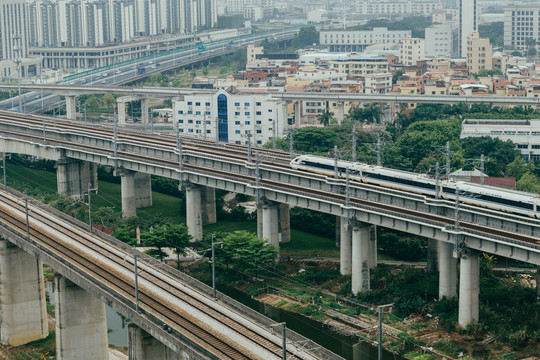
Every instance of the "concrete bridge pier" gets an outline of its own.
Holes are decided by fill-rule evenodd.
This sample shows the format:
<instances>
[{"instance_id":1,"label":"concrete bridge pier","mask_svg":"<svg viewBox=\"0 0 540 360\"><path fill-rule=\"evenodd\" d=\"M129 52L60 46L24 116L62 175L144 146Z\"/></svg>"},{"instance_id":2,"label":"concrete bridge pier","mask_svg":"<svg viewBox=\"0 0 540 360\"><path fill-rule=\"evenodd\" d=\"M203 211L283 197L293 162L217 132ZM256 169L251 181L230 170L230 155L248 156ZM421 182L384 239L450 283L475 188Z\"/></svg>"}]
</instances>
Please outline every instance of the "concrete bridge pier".
<instances>
[{"instance_id":1,"label":"concrete bridge pier","mask_svg":"<svg viewBox=\"0 0 540 360\"><path fill-rule=\"evenodd\" d=\"M136 209L139 208L148 207L152 206L152 199L151 178L150 174L143 173L127 170L120 169L116 171L117 175L121 176L121 186L122 208L123 217L127 217L136 216Z\"/></svg>"},{"instance_id":2,"label":"concrete bridge pier","mask_svg":"<svg viewBox=\"0 0 540 360\"><path fill-rule=\"evenodd\" d=\"M337 104L337 120L338 124L341 124L344 119L344 111L345 103L342 101L338 101Z\"/></svg>"},{"instance_id":3,"label":"concrete bridge pier","mask_svg":"<svg viewBox=\"0 0 540 360\"><path fill-rule=\"evenodd\" d=\"M439 265L439 241L435 239L428 239L427 258L427 271L431 273L435 273L438 271Z\"/></svg>"},{"instance_id":4,"label":"concrete bridge pier","mask_svg":"<svg viewBox=\"0 0 540 360\"><path fill-rule=\"evenodd\" d=\"M79 199L84 199L84 194L90 189L97 189L98 185L97 172L97 164L66 157L63 157L57 161L57 185L58 193Z\"/></svg>"},{"instance_id":5,"label":"concrete bridge pier","mask_svg":"<svg viewBox=\"0 0 540 360\"><path fill-rule=\"evenodd\" d=\"M66 107L66 118L69 120L76 120L76 102L77 96L73 95L65 95Z\"/></svg>"},{"instance_id":6,"label":"concrete bridge pier","mask_svg":"<svg viewBox=\"0 0 540 360\"><path fill-rule=\"evenodd\" d=\"M203 234L203 225L215 223L217 220L216 214L215 193L215 188L192 184L188 184L185 186L186 194L186 221L190 235L193 237L192 241L198 241L202 240Z\"/></svg>"},{"instance_id":7,"label":"concrete bridge pier","mask_svg":"<svg viewBox=\"0 0 540 360\"><path fill-rule=\"evenodd\" d=\"M139 327L132 323L128 324L128 360L176 360L180 359L180 356Z\"/></svg>"},{"instance_id":8,"label":"concrete bridge pier","mask_svg":"<svg viewBox=\"0 0 540 360\"><path fill-rule=\"evenodd\" d=\"M369 250L370 234L370 225L359 222L353 225L352 234L352 291L355 296L360 292L369 291L370 289L370 254Z\"/></svg>"},{"instance_id":9,"label":"concrete bridge pier","mask_svg":"<svg viewBox=\"0 0 540 360\"><path fill-rule=\"evenodd\" d=\"M62 276L57 276L55 279L55 301L56 307L55 311L56 321L56 355L58 360L76 359L83 360L107 360L109 359L105 304L94 297L92 295Z\"/></svg>"},{"instance_id":10,"label":"concrete bridge pier","mask_svg":"<svg viewBox=\"0 0 540 360\"><path fill-rule=\"evenodd\" d=\"M291 241L290 234L290 210L289 205L265 200L257 208L257 237L267 239L269 243L278 247L280 243L286 243Z\"/></svg>"},{"instance_id":11,"label":"concrete bridge pier","mask_svg":"<svg viewBox=\"0 0 540 360\"><path fill-rule=\"evenodd\" d=\"M44 283L42 267L42 262L5 240L0 240L0 341L2 345L17 346L47 337L49 333L48 329Z\"/></svg>"},{"instance_id":12,"label":"concrete bridge pier","mask_svg":"<svg viewBox=\"0 0 540 360\"><path fill-rule=\"evenodd\" d=\"M148 102L148 98L142 98L141 101L141 121L144 126L148 126L149 124L149 113Z\"/></svg>"},{"instance_id":13,"label":"concrete bridge pier","mask_svg":"<svg viewBox=\"0 0 540 360\"><path fill-rule=\"evenodd\" d=\"M126 104L130 102L137 101L141 101L141 120L143 125L148 125L149 121L148 112L148 98L140 95L133 95L129 96L125 96L117 98L118 116L118 124L122 126L126 125Z\"/></svg>"},{"instance_id":14,"label":"concrete bridge pier","mask_svg":"<svg viewBox=\"0 0 540 360\"><path fill-rule=\"evenodd\" d=\"M459 324L462 328L466 328L469 323L480 320L479 319L479 254L473 251L467 251L462 254L460 260L460 277L459 300L459 307L458 320Z\"/></svg>"},{"instance_id":15,"label":"concrete bridge pier","mask_svg":"<svg viewBox=\"0 0 540 360\"><path fill-rule=\"evenodd\" d=\"M347 223L347 217L341 217L340 220L341 224L340 229L340 271L341 275L351 275L352 271L352 225Z\"/></svg>"},{"instance_id":16,"label":"concrete bridge pier","mask_svg":"<svg viewBox=\"0 0 540 360\"><path fill-rule=\"evenodd\" d=\"M377 226L373 224L370 228L370 232L369 251L369 265L370 269L373 269L377 267Z\"/></svg>"},{"instance_id":17,"label":"concrete bridge pier","mask_svg":"<svg viewBox=\"0 0 540 360\"><path fill-rule=\"evenodd\" d=\"M457 259L453 255L454 244L443 242L439 242L439 299L445 298L452 298L457 296Z\"/></svg>"}]
</instances>

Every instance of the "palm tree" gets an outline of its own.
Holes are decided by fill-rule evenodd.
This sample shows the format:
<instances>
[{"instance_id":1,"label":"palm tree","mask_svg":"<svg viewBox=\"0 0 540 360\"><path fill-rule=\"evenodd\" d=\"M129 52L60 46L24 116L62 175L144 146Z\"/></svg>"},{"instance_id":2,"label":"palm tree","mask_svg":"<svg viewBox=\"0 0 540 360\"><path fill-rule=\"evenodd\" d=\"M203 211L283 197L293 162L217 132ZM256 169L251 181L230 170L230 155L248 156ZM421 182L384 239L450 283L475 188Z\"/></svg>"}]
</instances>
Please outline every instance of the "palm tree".
<instances>
[{"instance_id":1,"label":"palm tree","mask_svg":"<svg viewBox=\"0 0 540 360\"><path fill-rule=\"evenodd\" d=\"M318 119L321 124L323 124L323 126L328 126L331 120L333 120L334 113L330 112L330 111L328 108L319 114Z\"/></svg>"}]
</instances>

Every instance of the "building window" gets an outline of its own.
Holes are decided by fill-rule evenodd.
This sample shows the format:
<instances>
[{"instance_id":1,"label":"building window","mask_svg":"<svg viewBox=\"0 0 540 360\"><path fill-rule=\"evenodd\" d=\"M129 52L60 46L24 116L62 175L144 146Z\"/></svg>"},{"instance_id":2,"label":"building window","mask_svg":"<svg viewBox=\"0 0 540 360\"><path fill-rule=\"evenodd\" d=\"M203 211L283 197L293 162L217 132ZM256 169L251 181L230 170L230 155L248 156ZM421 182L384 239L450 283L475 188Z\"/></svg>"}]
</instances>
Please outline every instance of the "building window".
<instances>
[{"instance_id":1,"label":"building window","mask_svg":"<svg viewBox=\"0 0 540 360\"><path fill-rule=\"evenodd\" d=\"M197 115L201 115L201 112L200 111L196 111L195 115L196 114Z\"/></svg>"},{"instance_id":2,"label":"building window","mask_svg":"<svg viewBox=\"0 0 540 360\"><path fill-rule=\"evenodd\" d=\"M240 116L240 112L235 112L235 116Z\"/></svg>"},{"instance_id":3,"label":"building window","mask_svg":"<svg viewBox=\"0 0 540 360\"><path fill-rule=\"evenodd\" d=\"M179 123L183 124L184 121L182 120L178 120Z\"/></svg>"},{"instance_id":4,"label":"building window","mask_svg":"<svg viewBox=\"0 0 540 360\"><path fill-rule=\"evenodd\" d=\"M246 102L245 101L244 106L248 107L246 106L250 106L250 103Z\"/></svg>"},{"instance_id":5,"label":"building window","mask_svg":"<svg viewBox=\"0 0 540 360\"><path fill-rule=\"evenodd\" d=\"M196 102L195 106L200 106L200 102Z\"/></svg>"},{"instance_id":6,"label":"building window","mask_svg":"<svg viewBox=\"0 0 540 360\"><path fill-rule=\"evenodd\" d=\"M193 111L190 110L186 113L189 114L193 114Z\"/></svg>"},{"instance_id":7,"label":"building window","mask_svg":"<svg viewBox=\"0 0 540 360\"><path fill-rule=\"evenodd\" d=\"M250 121L245 121L245 125L250 125Z\"/></svg>"},{"instance_id":8,"label":"building window","mask_svg":"<svg viewBox=\"0 0 540 360\"><path fill-rule=\"evenodd\" d=\"M220 94L217 99L218 104L218 141L223 142L228 142L228 109L227 98L225 94Z\"/></svg>"},{"instance_id":9,"label":"building window","mask_svg":"<svg viewBox=\"0 0 540 360\"><path fill-rule=\"evenodd\" d=\"M192 124L193 122L193 120L188 120L188 124Z\"/></svg>"},{"instance_id":10,"label":"building window","mask_svg":"<svg viewBox=\"0 0 540 360\"><path fill-rule=\"evenodd\" d=\"M206 111L205 114L206 115L211 115L211 112L210 111Z\"/></svg>"},{"instance_id":11,"label":"building window","mask_svg":"<svg viewBox=\"0 0 540 360\"><path fill-rule=\"evenodd\" d=\"M178 113L179 114L183 114L183 110L179 110Z\"/></svg>"},{"instance_id":12,"label":"building window","mask_svg":"<svg viewBox=\"0 0 540 360\"><path fill-rule=\"evenodd\" d=\"M240 105L240 103L239 102L235 102L234 105L235 106L239 107Z\"/></svg>"},{"instance_id":13,"label":"building window","mask_svg":"<svg viewBox=\"0 0 540 360\"><path fill-rule=\"evenodd\" d=\"M257 120L256 123L258 125L260 125L262 122L263 121Z\"/></svg>"},{"instance_id":14,"label":"building window","mask_svg":"<svg viewBox=\"0 0 540 360\"><path fill-rule=\"evenodd\" d=\"M192 102L190 101L186 103L188 104L186 105L191 106L192 104Z\"/></svg>"},{"instance_id":15,"label":"building window","mask_svg":"<svg viewBox=\"0 0 540 360\"><path fill-rule=\"evenodd\" d=\"M211 103L210 102L206 102L205 105L206 106L211 106Z\"/></svg>"},{"instance_id":16,"label":"building window","mask_svg":"<svg viewBox=\"0 0 540 360\"><path fill-rule=\"evenodd\" d=\"M193 133L193 129L188 129L189 134L190 133Z\"/></svg>"},{"instance_id":17,"label":"building window","mask_svg":"<svg viewBox=\"0 0 540 360\"><path fill-rule=\"evenodd\" d=\"M239 130L235 130L235 134L239 134L242 132Z\"/></svg>"},{"instance_id":18,"label":"building window","mask_svg":"<svg viewBox=\"0 0 540 360\"><path fill-rule=\"evenodd\" d=\"M240 125L240 121L236 120L238 121L235 121L235 125Z\"/></svg>"},{"instance_id":19,"label":"building window","mask_svg":"<svg viewBox=\"0 0 540 360\"><path fill-rule=\"evenodd\" d=\"M250 116L250 112L245 112L245 116Z\"/></svg>"},{"instance_id":20,"label":"building window","mask_svg":"<svg viewBox=\"0 0 540 360\"><path fill-rule=\"evenodd\" d=\"M261 102L256 102L256 106L261 106Z\"/></svg>"},{"instance_id":21,"label":"building window","mask_svg":"<svg viewBox=\"0 0 540 360\"><path fill-rule=\"evenodd\" d=\"M256 115L262 115L261 111L256 111Z\"/></svg>"}]
</instances>

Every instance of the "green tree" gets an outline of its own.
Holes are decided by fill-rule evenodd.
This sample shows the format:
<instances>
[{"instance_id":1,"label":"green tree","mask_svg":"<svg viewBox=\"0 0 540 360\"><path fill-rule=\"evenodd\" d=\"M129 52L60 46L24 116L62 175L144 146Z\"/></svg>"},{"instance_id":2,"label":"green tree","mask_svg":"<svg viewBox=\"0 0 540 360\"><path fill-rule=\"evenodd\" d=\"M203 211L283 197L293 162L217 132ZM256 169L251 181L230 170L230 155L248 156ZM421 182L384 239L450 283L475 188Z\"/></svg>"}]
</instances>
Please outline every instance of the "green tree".
<instances>
[{"instance_id":1,"label":"green tree","mask_svg":"<svg viewBox=\"0 0 540 360\"><path fill-rule=\"evenodd\" d=\"M521 156L517 156L513 162L509 164L506 168L505 175L509 177L515 177L518 182L524 174L528 172L527 164L523 157Z\"/></svg>"},{"instance_id":2,"label":"green tree","mask_svg":"<svg viewBox=\"0 0 540 360\"><path fill-rule=\"evenodd\" d=\"M112 228L116 227L120 223L121 219L121 214L112 207L101 207L92 213L92 219L94 224L99 224L105 227Z\"/></svg>"},{"instance_id":3,"label":"green tree","mask_svg":"<svg viewBox=\"0 0 540 360\"><path fill-rule=\"evenodd\" d=\"M192 70L190 73L191 78L195 78L197 75L197 74L196 70Z\"/></svg>"},{"instance_id":4,"label":"green tree","mask_svg":"<svg viewBox=\"0 0 540 360\"><path fill-rule=\"evenodd\" d=\"M308 27L302 27L294 40L295 47L300 48L307 46L311 46L319 43L319 33L313 25Z\"/></svg>"},{"instance_id":5,"label":"green tree","mask_svg":"<svg viewBox=\"0 0 540 360\"><path fill-rule=\"evenodd\" d=\"M172 247L174 252L177 256L177 265L180 269L180 255L184 255L186 249L189 245L192 237L189 233L187 226L184 224L168 224L164 226L165 228L165 242L168 247Z\"/></svg>"},{"instance_id":6,"label":"green tree","mask_svg":"<svg viewBox=\"0 0 540 360\"><path fill-rule=\"evenodd\" d=\"M538 178L533 174L529 172L526 172L521 178L518 182L517 181L516 187L518 190L531 193L536 194L540 193L540 182Z\"/></svg>"},{"instance_id":7,"label":"green tree","mask_svg":"<svg viewBox=\"0 0 540 360\"><path fill-rule=\"evenodd\" d=\"M166 237L166 230L165 226L157 226L141 233L141 239L144 245L148 247L154 248L144 252L149 255L157 258L162 262L166 254L162 249L167 246Z\"/></svg>"},{"instance_id":8,"label":"green tree","mask_svg":"<svg viewBox=\"0 0 540 360\"><path fill-rule=\"evenodd\" d=\"M203 76L207 76L209 72L208 68L207 67L203 67L202 72Z\"/></svg>"},{"instance_id":9,"label":"green tree","mask_svg":"<svg viewBox=\"0 0 540 360\"><path fill-rule=\"evenodd\" d=\"M254 234L244 231L236 231L223 238L223 248L224 258L227 263L232 265L238 270L256 274L266 267L275 264L277 258L278 250L275 246L269 244L266 240L259 238Z\"/></svg>"},{"instance_id":10,"label":"green tree","mask_svg":"<svg viewBox=\"0 0 540 360\"><path fill-rule=\"evenodd\" d=\"M109 111L111 111L116 105L116 100L112 94L105 94L102 99L102 102L105 108Z\"/></svg>"},{"instance_id":11,"label":"green tree","mask_svg":"<svg viewBox=\"0 0 540 360\"><path fill-rule=\"evenodd\" d=\"M335 113L331 112L328 108L319 114L318 119L319 123L320 123L324 126L328 126L329 124L332 120L334 116L334 114Z\"/></svg>"},{"instance_id":12,"label":"green tree","mask_svg":"<svg viewBox=\"0 0 540 360\"><path fill-rule=\"evenodd\" d=\"M88 98L85 103L86 106L89 110L94 111L98 109L100 105L101 104L99 99L95 96L92 96Z\"/></svg>"},{"instance_id":13,"label":"green tree","mask_svg":"<svg viewBox=\"0 0 540 360\"><path fill-rule=\"evenodd\" d=\"M526 38L525 43L526 41L527 49L527 56L530 57L535 57L537 54L536 43L536 39L532 38Z\"/></svg>"},{"instance_id":14,"label":"green tree","mask_svg":"<svg viewBox=\"0 0 540 360\"><path fill-rule=\"evenodd\" d=\"M478 25L479 36L482 38L488 38L493 46L495 48L504 46L504 21L500 21L496 22L492 22Z\"/></svg>"}]
</instances>

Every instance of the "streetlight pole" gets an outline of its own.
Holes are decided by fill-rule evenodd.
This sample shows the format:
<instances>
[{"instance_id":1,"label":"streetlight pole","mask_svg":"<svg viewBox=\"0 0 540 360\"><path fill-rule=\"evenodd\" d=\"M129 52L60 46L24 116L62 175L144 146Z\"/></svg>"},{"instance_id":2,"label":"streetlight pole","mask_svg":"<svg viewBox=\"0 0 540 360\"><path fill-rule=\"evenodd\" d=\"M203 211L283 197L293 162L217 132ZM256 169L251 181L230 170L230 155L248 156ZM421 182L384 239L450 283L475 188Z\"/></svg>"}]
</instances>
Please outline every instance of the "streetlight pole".
<instances>
[{"instance_id":1,"label":"streetlight pole","mask_svg":"<svg viewBox=\"0 0 540 360\"><path fill-rule=\"evenodd\" d=\"M90 184L89 183L88 192L88 197L89 213L89 217L90 233L93 233L92 216L92 209L91 196L91 192L93 191L97 191L97 189L94 189L90 188Z\"/></svg>"},{"instance_id":2,"label":"streetlight pole","mask_svg":"<svg viewBox=\"0 0 540 360\"><path fill-rule=\"evenodd\" d=\"M283 350L282 354L282 358L283 360L287 360L286 343L286 323L284 322L280 323L274 324L269 326L271 327L278 326L282 326L282 350Z\"/></svg>"},{"instance_id":3,"label":"streetlight pole","mask_svg":"<svg viewBox=\"0 0 540 360\"><path fill-rule=\"evenodd\" d=\"M215 245L222 244L224 243L222 242L214 242L215 238L215 234L212 234L212 242L211 246L212 256L212 280L213 298L217 300L216 291L215 270Z\"/></svg>"},{"instance_id":4,"label":"streetlight pole","mask_svg":"<svg viewBox=\"0 0 540 360\"><path fill-rule=\"evenodd\" d=\"M15 61L17 65L18 75L18 90L19 112L23 112L22 106L21 89L21 62L22 62L21 58L22 46L21 41L21 37L22 36L18 35L13 37L13 40L17 41L18 44L12 49L17 53L17 57Z\"/></svg>"},{"instance_id":5,"label":"streetlight pole","mask_svg":"<svg viewBox=\"0 0 540 360\"><path fill-rule=\"evenodd\" d=\"M135 292L136 308L136 312L139 313L140 311L139 306L138 287L138 275L137 260L137 256L135 248L134 250L135 251L134 258L134 266L135 286Z\"/></svg>"}]
</instances>

